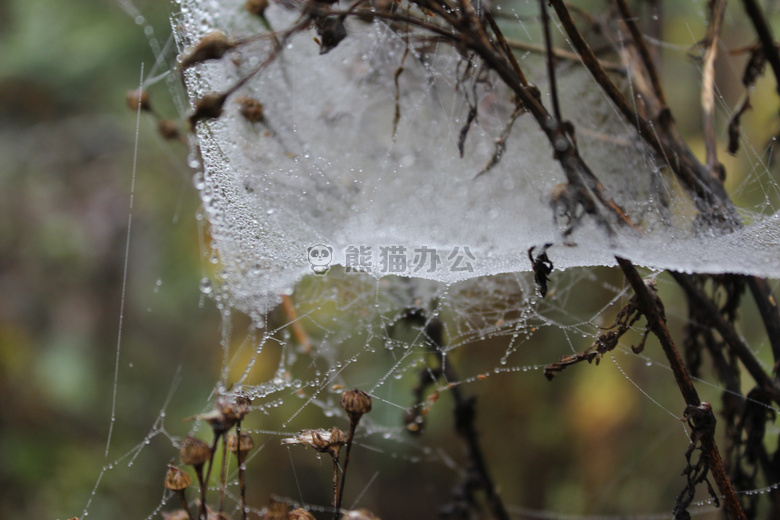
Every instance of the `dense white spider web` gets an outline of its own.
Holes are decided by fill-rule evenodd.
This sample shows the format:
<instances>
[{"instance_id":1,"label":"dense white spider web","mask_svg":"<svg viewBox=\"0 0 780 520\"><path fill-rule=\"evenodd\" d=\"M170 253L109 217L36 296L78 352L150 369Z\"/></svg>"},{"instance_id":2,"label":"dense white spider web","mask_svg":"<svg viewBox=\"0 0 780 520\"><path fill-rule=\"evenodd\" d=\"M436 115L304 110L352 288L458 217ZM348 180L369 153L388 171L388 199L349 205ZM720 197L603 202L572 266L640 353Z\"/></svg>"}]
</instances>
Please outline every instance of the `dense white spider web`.
<instances>
[{"instance_id":1,"label":"dense white spider web","mask_svg":"<svg viewBox=\"0 0 780 520\"><path fill-rule=\"evenodd\" d=\"M622 278L607 268L618 254L650 269L664 295L679 295L661 270L778 275L777 182L759 153L747 143L743 150L755 167L732 192L748 202L739 209L746 226L735 232L694 232L694 209L677 184L576 62L558 67L563 115L574 124L581 153L610 194L642 228L641 236L612 222L612 234L587 215L566 239L549 203L554 186L566 180L545 138L527 113L515 122L499 164L481 175L512 112L509 94L495 78L465 73L466 62L450 48L433 42L412 47L404 60L407 42L383 24L349 20L348 37L329 53L321 56L309 30L290 38L276 60L236 94L260 99L265 108L265 122L252 124L241 117L231 97L221 118L198 126L195 184L202 197L206 263L218 266L200 285L223 314L222 366L215 392L238 387L255 399L246 426L261 447L246 462L274 475L251 474L265 486L250 499L250 513L259 514L270 495L324 514L329 510L329 463L302 449L279 447L278 440L306 428L347 427L339 402L343 388L359 387L374 397L374 410L361 424L344 507L368 507L384 518L427 518L452 501L451 491L464 476L468 460L451 427L451 388L479 397L480 428L488 465L513 518L555 518L588 514L667 518L683 482L678 476L689 440L672 375L655 348L636 356L629 347L641 334L630 335L599 366L574 366L548 384L542 375L543 365L588 347L628 299ZM242 9L243 1L184 1L172 20L182 49L217 28L238 39L264 32L263 26ZM225 90L263 60L274 47L267 38L185 73L190 103L209 92ZM433 360L425 327L406 318L416 308L425 323L443 323L445 359L458 377L427 387L419 404L411 392ZM507 33L540 41L534 2L503 5ZM546 244L555 269L547 298L538 294L527 251ZM549 102L543 64L535 53L517 53L523 67ZM272 2L266 16L277 30L292 24L298 14ZM325 274L314 274L308 248L328 245L332 254ZM412 436L402 418L412 408L429 411L422 435ZM696 382L705 400L717 402L723 389L712 375ZM237 517L240 501L235 469L228 476L227 510ZM466 137L463 158L456 148L471 105L479 107L477 119ZM609 479L584 463L555 472L557 458L603 463ZM175 447L181 438L165 429L166 407L145 442L163 433ZM671 324L685 322L685 305L665 298ZM703 492L689 511L695 515L713 515L712 503ZM381 252L403 251L406 266L393 271ZM365 272L350 272L361 246L372 266ZM417 267L417 255L434 250L441 264ZM751 345L763 361L772 362L766 339ZM233 329L238 311L252 318L248 332ZM625 441L620 454L596 447L615 438ZM632 430L653 429L653 435L632 440ZM650 480L669 482L650 492L643 485ZM158 509L173 509L174 501L166 494ZM561 422L559 429L533 426L538 422ZM144 445L115 461L134 460ZM396 95L400 117L393 136ZM213 475L211 498L218 486Z\"/></svg>"}]
</instances>

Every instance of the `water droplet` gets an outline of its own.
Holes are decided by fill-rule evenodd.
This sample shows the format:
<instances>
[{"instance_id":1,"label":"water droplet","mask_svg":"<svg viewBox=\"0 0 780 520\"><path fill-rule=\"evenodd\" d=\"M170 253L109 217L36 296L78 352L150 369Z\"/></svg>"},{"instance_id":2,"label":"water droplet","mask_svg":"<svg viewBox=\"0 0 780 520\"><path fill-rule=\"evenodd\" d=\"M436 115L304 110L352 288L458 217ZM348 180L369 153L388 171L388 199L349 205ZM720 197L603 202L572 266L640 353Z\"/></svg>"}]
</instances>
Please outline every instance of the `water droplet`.
<instances>
[{"instance_id":1,"label":"water droplet","mask_svg":"<svg viewBox=\"0 0 780 520\"><path fill-rule=\"evenodd\" d=\"M204 294L209 294L212 292L213 288L212 289L212 284L209 278L205 277L201 279L200 286L200 291Z\"/></svg>"}]
</instances>

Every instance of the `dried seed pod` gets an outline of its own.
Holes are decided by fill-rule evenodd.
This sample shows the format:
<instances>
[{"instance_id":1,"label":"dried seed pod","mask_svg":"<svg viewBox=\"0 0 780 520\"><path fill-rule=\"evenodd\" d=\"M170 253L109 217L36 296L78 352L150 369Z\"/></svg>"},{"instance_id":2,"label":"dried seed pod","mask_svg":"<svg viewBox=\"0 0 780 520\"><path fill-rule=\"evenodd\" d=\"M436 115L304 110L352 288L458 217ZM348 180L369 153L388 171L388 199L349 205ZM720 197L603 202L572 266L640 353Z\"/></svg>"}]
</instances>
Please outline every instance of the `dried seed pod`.
<instances>
[{"instance_id":1,"label":"dried seed pod","mask_svg":"<svg viewBox=\"0 0 780 520\"><path fill-rule=\"evenodd\" d=\"M148 91L140 89L137 89L126 92L126 103L129 108L134 111L139 109L143 111L151 111L151 106Z\"/></svg>"},{"instance_id":2,"label":"dried seed pod","mask_svg":"<svg viewBox=\"0 0 780 520\"><path fill-rule=\"evenodd\" d=\"M183 464L188 464L197 467L201 467L211 458L211 451L209 446L201 440L188 435L184 440L180 449L180 455Z\"/></svg>"},{"instance_id":3,"label":"dried seed pod","mask_svg":"<svg viewBox=\"0 0 780 520\"><path fill-rule=\"evenodd\" d=\"M311 513L306 510L302 508L297 509L289 512L286 520L315 520L315 517Z\"/></svg>"},{"instance_id":4,"label":"dried seed pod","mask_svg":"<svg viewBox=\"0 0 780 520\"><path fill-rule=\"evenodd\" d=\"M244 96L235 99L239 104L239 111L244 118L253 123L259 122L264 120L264 106L256 99Z\"/></svg>"},{"instance_id":5,"label":"dried seed pod","mask_svg":"<svg viewBox=\"0 0 780 520\"><path fill-rule=\"evenodd\" d=\"M242 456L254 448L254 442L251 436L248 432L241 430L240 434L238 439L235 433L230 433L228 437L228 450L237 454L240 450Z\"/></svg>"},{"instance_id":6,"label":"dried seed pod","mask_svg":"<svg viewBox=\"0 0 780 520\"><path fill-rule=\"evenodd\" d=\"M162 512L161 514L164 520L189 520L190 516L184 509L179 509L171 512Z\"/></svg>"},{"instance_id":7,"label":"dried seed pod","mask_svg":"<svg viewBox=\"0 0 780 520\"><path fill-rule=\"evenodd\" d=\"M208 93L197 101L194 112L190 115L189 120L191 126L193 130L197 122L204 119L214 119L220 117L223 110L223 106L227 96L226 94L218 93Z\"/></svg>"},{"instance_id":8,"label":"dried seed pod","mask_svg":"<svg viewBox=\"0 0 780 520\"><path fill-rule=\"evenodd\" d=\"M181 69L183 70L193 65L207 60L220 59L227 52L236 46L236 42L229 40L223 32L219 31L214 31L204 36L198 44L186 55L181 59Z\"/></svg>"},{"instance_id":9,"label":"dried seed pod","mask_svg":"<svg viewBox=\"0 0 780 520\"><path fill-rule=\"evenodd\" d=\"M165 119L161 119L158 123L158 131L162 137L166 140L175 140L180 138L180 133L178 128L175 122L171 120Z\"/></svg>"},{"instance_id":10,"label":"dried seed pod","mask_svg":"<svg viewBox=\"0 0 780 520\"><path fill-rule=\"evenodd\" d=\"M372 407L372 399L366 393L355 388L342 394L341 404L342 408L346 411L352 421L357 422L362 415L371 411Z\"/></svg>"},{"instance_id":11,"label":"dried seed pod","mask_svg":"<svg viewBox=\"0 0 780 520\"><path fill-rule=\"evenodd\" d=\"M264 17L264 11L268 8L269 4L268 0L247 0L243 7L252 14L260 17Z\"/></svg>"},{"instance_id":12,"label":"dried seed pod","mask_svg":"<svg viewBox=\"0 0 780 520\"><path fill-rule=\"evenodd\" d=\"M185 489L192 483L189 475L176 466L172 465L169 465L164 482L164 487L170 490L177 491Z\"/></svg>"}]
</instances>

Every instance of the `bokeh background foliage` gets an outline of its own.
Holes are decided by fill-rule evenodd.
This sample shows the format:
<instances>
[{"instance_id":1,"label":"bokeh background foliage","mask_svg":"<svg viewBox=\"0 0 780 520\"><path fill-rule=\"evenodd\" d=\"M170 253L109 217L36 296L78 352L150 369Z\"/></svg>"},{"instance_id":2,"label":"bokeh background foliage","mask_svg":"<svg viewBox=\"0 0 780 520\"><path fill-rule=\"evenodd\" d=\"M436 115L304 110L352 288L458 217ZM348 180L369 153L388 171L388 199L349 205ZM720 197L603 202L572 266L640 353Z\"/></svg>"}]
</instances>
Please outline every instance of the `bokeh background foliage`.
<instances>
[{"instance_id":1,"label":"bokeh background foliage","mask_svg":"<svg viewBox=\"0 0 780 520\"><path fill-rule=\"evenodd\" d=\"M143 29L118 3L102 1L8 0L0 4L0 337L0 518L65 518L80 515L102 466L130 454L104 475L89 514L99 518L146 518L159 503L165 466L178 453L164 436L154 437L135 459L133 449L143 444L171 388L167 427L172 435L183 436L190 428L179 420L202 410L222 366L220 310L198 290L198 282L214 265L199 244L209 238L196 217L199 204L186 163L187 149L174 143L162 143L151 121L142 118L128 267L116 422L109 457L103 456L110 419L132 173L135 115L125 107L124 92L137 87L142 62L148 71L155 59ZM550 384L538 372L520 376L500 375L463 389L479 398L479 426L488 460L507 503L567 513L657 512L670 510L679 487L685 443L674 420L638 392L628 391L624 376L608 359L602 366L571 369ZM352 483L366 482L378 471L377 481L363 503L387 518L398 518L402 503L411 504L416 518L432 518L458 479L458 472L440 463L414 462L412 476L419 485L409 486L409 461L400 445L395 459L356 448ZM329 503L329 463L293 450L295 477L287 451L277 447L277 437L271 435L250 465L250 504L260 508L271 494L298 497L298 484L308 502ZM665 60L664 77L680 88L670 88L671 105L691 143L699 143L698 71L678 49ZM623 282L620 274L608 268L554 275L554 283L579 278L562 320L589 319ZM763 80L752 99L754 110L742 120L750 141L760 150L777 131L777 101L772 80ZM668 371L647 369L646 360L617 352L621 366L659 401L679 414L683 405ZM683 46L704 31L703 2L669 5L665 39ZM456 354L453 362L469 367L469 373L490 372L506 346L504 338L482 340ZM454 457L462 453L452 431L447 395L433 409L425 435ZM140 0L135 3L163 45L170 34L168 3ZM553 361L545 352L545 344L573 340L546 328L525 346L528 365ZM719 65L719 83L730 106L738 100L740 60ZM742 309L742 330L757 349L767 350L754 309L748 304ZM670 317L684 318L685 308L674 287L662 278L661 289ZM732 18L726 46L743 45L753 40L748 26ZM164 115L176 115L165 83L152 88L152 103ZM741 158L727 161L728 187L737 187L749 165ZM279 354L270 347L251 383L262 383ZM233 315L233 342L244 341L249 322ZM319 414L309 411L310 427L330 427ZM703 387L705 399L718 403L719 391ZM269 325L285 323L283 313L271 314ZM378 409L391 423L399 411ZM737 196L759 199L764 193L741 193ZM590 338L577 338L578 350L586 347ZM677 338L683 321L673 319ZM647 349L654 357L655 341Z\"/></svg>"}]
</instances>

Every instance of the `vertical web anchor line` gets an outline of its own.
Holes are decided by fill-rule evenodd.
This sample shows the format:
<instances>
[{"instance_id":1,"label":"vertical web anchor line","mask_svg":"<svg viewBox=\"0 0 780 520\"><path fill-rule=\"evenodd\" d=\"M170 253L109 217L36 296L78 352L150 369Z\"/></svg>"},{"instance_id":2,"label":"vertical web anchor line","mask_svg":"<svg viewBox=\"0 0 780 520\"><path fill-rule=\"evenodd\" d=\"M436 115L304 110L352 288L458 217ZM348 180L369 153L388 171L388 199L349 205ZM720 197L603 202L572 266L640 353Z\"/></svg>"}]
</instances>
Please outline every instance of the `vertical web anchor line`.
<instances>
[{"instance_id":1,"label":"vertical web anchor line","mask_svg":"<svg viewBox=\"0 0 780 520\"><path fill-rule=\"evenodd\" d=\"M125 247L120 306L114 373L110 424L104 456L108 457L113 431L116 419L116 404L120 357L125 303L126 299L127 275L129 260L129 252L131 235L135 184L137 165L139 134L143 88L144 64L141 62L138 102L136 117L135 139L134 143L128 215L128 220Z\"/></svg>"}]
</instances>

